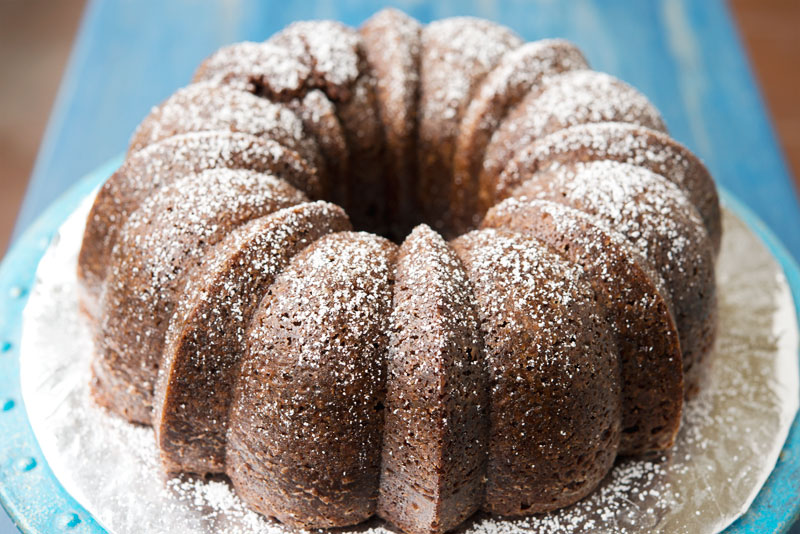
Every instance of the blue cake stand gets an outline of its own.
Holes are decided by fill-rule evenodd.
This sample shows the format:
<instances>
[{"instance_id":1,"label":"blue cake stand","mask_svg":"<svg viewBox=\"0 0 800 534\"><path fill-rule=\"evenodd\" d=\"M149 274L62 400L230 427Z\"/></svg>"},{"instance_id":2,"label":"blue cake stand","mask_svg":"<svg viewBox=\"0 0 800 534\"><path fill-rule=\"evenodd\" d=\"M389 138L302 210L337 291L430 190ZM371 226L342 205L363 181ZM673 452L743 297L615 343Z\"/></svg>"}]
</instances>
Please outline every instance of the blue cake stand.
<instances>
[{"instance_id":1,"label":"blue cake stand","mask_svg":"<svg viewBox=\"0 0 800 534\"><path fill-rule=\"evenodd\" d=\"M0 501L22 532L34 534L83 533L106 533L105 529L73 498L65 491L48 466L33 434L20 393L18 348L22 323L22 312L34 279L36 268L52 237L65 219L95 187L104 181L122 163L119 157L100 168L79 182L47 209L10 250L0 266ZM786 532L800 514L800 416L793 423L786 443L774 470L748 512L726 530L726 534L758 534ZM800 270L789 254L768 229L748 208L723 191L723 202L760 237L782 267L792 291L796 309L800 318Z\"/></svg>"}]
</instances>

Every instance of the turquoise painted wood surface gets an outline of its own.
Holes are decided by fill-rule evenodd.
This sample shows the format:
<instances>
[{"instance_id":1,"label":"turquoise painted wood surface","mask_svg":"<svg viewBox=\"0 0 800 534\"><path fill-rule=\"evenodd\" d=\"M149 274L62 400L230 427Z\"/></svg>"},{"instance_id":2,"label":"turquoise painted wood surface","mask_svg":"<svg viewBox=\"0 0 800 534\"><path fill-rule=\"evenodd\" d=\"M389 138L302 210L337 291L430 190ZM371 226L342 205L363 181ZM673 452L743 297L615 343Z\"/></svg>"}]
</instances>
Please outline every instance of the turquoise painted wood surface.
<instances>
[{"instance_id":1,"label":"turquoise painted wood surface","mask_svg":"<svg viewBox=\"0 0 800 534\"><path fill-rule=\"evenodd\" d=\"M569 38L581 46L594 67L616 75L638 87L660 108L673 135L703 157L717 180L763 219L796 259L800 256L800 211L793 187L728 11L722 0L593 0L443 1L410 0L389 2L345 0L323 0L288 2L249 0L196 1L192 0L91 0L87 7L16 227L17 247L30 247L36 231L23 240L19 236L49 204L77 180L124 150L131 131L151 107L188 81L198 61L223 44L246 39L261 40L294 20L327 17L356 25L385 5L395 5L423 21L454 15L477 15L508 25L527 40L555 36ZM749 516L734 527L734 532L771 532L787 527L787 502L797 504L800 479L797 449L782 458L782 469L793 469L790 475L772 480L759 514ZM74 517L53 515L73 508L66 495L45 499L48 490L41 490L42 500L29 502L21 515L72 524ZM0 450L0 492L22 494L29 489L7 481L33 480L20 474L25 461L15 464ZM3 273L12 273L20 285L33 272L34 257L14 247L3 266ZM13 338L9 350L0 353L0 404L11 393L6 382L15 376ZM5 304L6 286L0 286L0 328L13 327L14 315L25 295ZM36 448L12 432L8 441L15 446L7 451L25 451L36 458ZM17 403L0 412L0 425L22 414ZM48 483L47 466L35 465L28 473ZM95 532L89 517L74 526ZM52 221L39 223L36 228L56 228ZM56 531L53 524L41 525L42 532ZM0 534L6 533L0 519Z\"/></svg>"}]
</instances>

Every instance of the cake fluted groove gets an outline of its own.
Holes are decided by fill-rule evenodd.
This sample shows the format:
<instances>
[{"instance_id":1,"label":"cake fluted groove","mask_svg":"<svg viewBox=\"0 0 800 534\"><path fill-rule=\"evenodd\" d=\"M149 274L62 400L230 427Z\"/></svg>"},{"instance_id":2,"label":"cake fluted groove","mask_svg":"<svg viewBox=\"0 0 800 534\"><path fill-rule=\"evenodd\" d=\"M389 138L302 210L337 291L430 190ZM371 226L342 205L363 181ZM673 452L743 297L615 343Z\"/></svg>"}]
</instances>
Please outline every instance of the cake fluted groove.
<instances>
[{"instance_id":1,"label":"cake fluted groove","mask_svg":"<svg viewBox=\"0 0 800 534\"><path fill-rule=\"evenodd\" d=\"M617 455L621 426L621 403L618 353L604 314L599 308L596 294L581 267L561 257L535 238L502 230L487 229L473 231L450 242L464 265L477 299L489 378L489 440L487 451L486 486L483 510L505 516L520 516L549 511L571 504L590 493L610 470Z\"/></svg>"},{"instance_id":2,"label":"cake fluted groove","mask_svg":"<svg viewBox=\"0 0 800 534\"><path fill-rule=\"evenodd\" d=\"M405 236L420 219L419 206L416 201L417 171L417 110L420 93L419 70L422 26L418 21L399 11L391 8L378 12L364 23L359 30L363 40L367 63L375 76L378 112L383 126L387 160L386 181L394 196L387 199L387 214L392 222L388 229L391 236Z\"/></svg>"},{"instance_id":3,"label":"cake fluted groove","mask_svg":"<svg viewBox=\"0 0 800 534\"><path fill-rule=\"evenodd\" d=\"M491 199L490 203L496 203L508 197L514 189L540 171L545 172L562 165L600 160L611 160L643 167L668 179L683 190L700 214L711 239L716 254L718 254L721 240L721 212L716 187L705 165L688 149L664 133L634 124L617 122L601 122L582 124L563 129L537 140L518 152L507 164L488 194Z\"/></svg>"},{"instance_id":4,"label":"cake fluted groove","mask_svg":"<svg viewBox=\"0 0 800 534\"><path fill-rule=\"evenodd\" d=\"M185 274L205 259L205 251L223 238L232 229L250 220L307 200L306 196L283 180L264 174L241 170L214 169L185 177L161 188L144 202L129 218L113 253L101 300L101 321L95 341L96 355L92 363L92 393L99 403L135 422L151 424L153 392L163 351L164 336L185 280Z\"/></svg>"},{"instance_id":5,"label":"cake fluted groove","mask_svg":"<svg viewBox=\"0 0 800 534\"><path fill-rule=\"evenodd\" d=\"M425 224L413 230L400 247L396 267L387 367L385 414L378 515L410 534L440 534L456 527L480 508L483 500L488 422L488 380L484 363L483 344L473 291L461 261L440 235Z\"/></svg>"},{"instance_id":6,"label":"cake fluted groove","mask_svg":"<svg viewBox=\"0 0 800 534\"><path fill-rule=\"evenodd\" d=\"M478 193L478 181L486 150L493 134L508 113L524 98L538 87L546 77L566 71L588 68L588 63L578 48L571 43L558 39L546 39L527 43L506 53L490 73L482 80L464 113L460 126L453 158L452 188L450 201L453 211L453 232L459 234L476 227L480 221L477 205Z\"/></svg>"},{"instance_id":7,"label":"cake fluted groove","mask_svg":"<svg viewBox=\"0 0 800 534\"><path fill-rule=\"evenodd\" d=\"M160 188L186 176L217 168L243 169L280 176L292 185L305 192L312 198L317 198L321 193L317 171L296 152L285 147L270 139L264 139L245 133L225 131L201 131L177 135L164 139L130 155L121 166L100 188L88 216L78 260L78 274L81 306L93 323L97 319L100 296L113 249L128 218L146 198L155 193Z\"/></svg>"},{"instance_id":8,"label":"cake fluted groove","mask_svg":"<svg viewBox=\"0 0 800 534\"><path fill-rule=\"evenodd\" d=\"M237 49L235 45L208 58L194 78L243 88L269 100L285 101L303 120L306 130L315 136L331 172L327 198L342 205L348 212L356 226L385 234L388 230L383 226L387 211L386 198L393 194L392 183L383 178L381 169L385 166L384 147L384 131L378 108L374 75L368 67L361 35L355 30L335 21L297 21L270 38L259 50L258 44L248 43ZM263 88L272 86L262 80L270 73L278 73L283 85L292 87L281 94ZM238 63L253 58L260 65L256 74L245 72L246 66ZM302 65L298 76L286 83L285 71L296 64ZM274 46L283 49L280 59L267 57ZM342 153L344 147L348 153L345 158Z\"/></svg>"},{"instance_id":9,"label":"cake fluted groove","mask_svg":"<svg viewBox=\"0 0 800 534\"><path fill-rule=\"evenodd\" d=\"M366 233L341 232L325 236L297 254L272 285L255 314L248 333L248 352L242 362L232 407L228 435L227 472L240 496L254 509L293 527L318 528L353 525L374 515L378 498L385 390L385 367L396 245L385 239Z\"/></svg>"},{"instance_id":10,"label":"cake fluted groove","mask_svg":"<svg viewBox=\"0 0 800 534\"><path fill-rule=\"evenodd\" d=\"M494 132L486 149L479 180L479 203L480 213L485 213L492 204L492 199L486 196L507 164L518 152L539 138L574 125L609 121L633 123L666 132L666 127L658 111L641 92L611 75L586 69L578 69L548 76L535 91L530 92L505 118Z\"/></svg>"},{"instance_id":11,"label":"cake fluted groove","mask_svg":"<svg viewBox=\"0 0 800 534\"><path fill-rule=\"evenodd\" d=\"M650 262L620 234L594 217L562 204L541 200L522 200L510 198L492 208L483 220L481 227L510 230L537 238L567 259L578 264L584 269L598 296L601 310L606 313L620 357L622 401L622 435L619 454L638 454L664 450L672 446L680 425L683 403L683 371L679 335L673 318L671 299L660 274L650 267Z\"/></svg>"},{"instance_id":12,"label":"cake fluted groove","mask_svg":"<svg viewBox=\"0 0 800 534\"><path fill-rule=\"evenodd\" d=\"M552 172L538 174L520 186L514 193L514 197L554 201L593 215L603 223L624 235L643 255L663 278L671 298L676 325L680 336L686 394L690 396L696 393L700 380L701 364L713 345L716 329L717 306L713 247L700 215L681 189L665 178L642 167L608 160L563 166Z\"/></svg>"},{"instance_id":13,"label":"cake fluted groove","mask_svg":"<svg viewBox=\"0 0 800 534\"><path fill-rule=\"evenodd\" d=\"M420 96L418 106L418 200L427 223L444 234L448 238L452 237L450 206L453 157L463 114L481 80L491 71L507 52L522 45L522 40L509 29L486 20L469 17L454 17L432 22L424 27L421 34L420 79Z\"/></svg>"},{"instance_id":14,"label":"cake fluted groove","mask_svg":"<svg viewBox=\"0 0 800 534\"><path fill-rule=\"evenodd\" d=\"M272 140L298 153L308 162L317 168L319 163L319 150L314 140L304 135L303 124L294 112L283 103L273 103L267 100L258 98L248 93L225 86L216 86L210 83L200 82L181 88L152 110L137 127L131 139L128 153L131 154L153 143L181 133L215 130L227 130L247 133Z\"/></svg>"},{"instance_id":15,"label":"cake fluted groove","mask_svg":"<svg viewBox=\"0 0 800 534\"><path fill-rule=\"evenodd\" d=\"M162 462L168 472L190 472L203 475L224 472L227 427L232 391L241 358L247 347L246 332L256 307L275 279L294 256L307 246L328 233L351 230L349 219L340 207L319 201L295 205L251 221L233 230L207 253L203 262L186 275L187 282L179 299L167 330L155 393L153 421Z\"/></svg>"}]
</instances>

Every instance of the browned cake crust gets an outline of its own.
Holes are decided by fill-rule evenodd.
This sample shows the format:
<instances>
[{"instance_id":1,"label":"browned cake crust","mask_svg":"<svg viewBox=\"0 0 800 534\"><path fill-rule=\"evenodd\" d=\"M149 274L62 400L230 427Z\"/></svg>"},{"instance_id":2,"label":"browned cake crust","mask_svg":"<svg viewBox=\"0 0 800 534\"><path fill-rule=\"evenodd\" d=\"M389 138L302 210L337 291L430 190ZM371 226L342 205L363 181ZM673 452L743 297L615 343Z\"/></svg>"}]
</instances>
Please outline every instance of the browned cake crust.
<instances>
[{"instance_id":1,"label":"browned cake crust","mask_svg":"<svg viewBox=\"0 0 800 534\"><path fill-rule=\"evenodd\" d=\"M368 67L362 38L356 30L334 21L315 21L307 25L302 31L313 65L313 72L320 86L336 105L337 114L341 122L349 150L348 177L348 193L345 206L355 226L383 234L387 233L385 228L388 188L384 173L385 164L384 151L385 146L383 129L378 108L375 76Z\"/></svg>"},{"instance_id":2,"label":"browned cake crust","mask_svg":"<svg viewBox=\"0 0 800 534\"><path fill-rule=\"evenodd\" d=\"M176 135L153 144L131 155L117 171L103 184L96 197L88 218L78 259L78 273L81 305L90 317L96 317L103 283L112 250L129 215L136 210L143 200L165 185L185 176L216 168L245 169L272 174L281 177L313 198L318 198L321 193L317 172L295 152L285 148L270 139L261 139L248 134L225 131L208 131Z\"/></svg>"},{"instance_id":3,"label":"browned cake crust","mask_svg":"<svg viewBox=\"0 0 800 534\"><path fill-rule=\"evenodd\" d=\"M201 63L194 74L193 81L198 82L206 81L228 86L259 96L267 98L272 101L286 102L303 96L312 70L289 49L272 42L257 43L253 42L240 42L219 49Z\"/></svg>"},{"instance_id":4,"label":"browned cake crust","mask_svg":"<svg viewBox=\"0 0 800 534\"><path fill-rule=\"evenodd\" d=\"M418 199L428 223L438 230L449 232L450 221L449 206L453 157L462 116L478 84L495 66L507 52L521 45L522 41L509 29L485 20L466 17L455 17L432 22L423 28L422 35L422 49L420 59L420 95L418 107L418 156L419 166Z\"/></svg>"},{"instance_id":5,"label":"browned cake crust","mask_svg":"<svg viewBox=\"0 0 800 534\"><path fill-rule=\"evenodd\" d=\"M517 517L571 505L594 489L617 455L667 448L675 436L684 396L694 392L717 325L713 259L720 233L718 196L707 171L688 150L671 140L657 111L639 92L611 76L590 71L577 47L555 39L524 45L508 28L464 16L423 25L397 11L387 9L356 30L332 21L296 22L263 43L241 43L222 48L199 65L194 81L151 111L134 134L125 163L101 190L92 209L80 255L81 306L88 312L95 348L91 389L96 401L131 421L153 425L167 471L225 472L247 505L292 527L321 528L354 525L376 513L410 534L439 534L456 528L476 509ZM447 239L474 228L488 211L483 227L446 244Z\"/></svg>"},{"instance_id":6,"label":"browned cake crust","mask_svg":"<svg viewBox=\"0 0 800 534\"><path fill-rule=\"evenodd\" d=\"M250 222L234 230L208 253L205 262L188 274L186 288L177 305L165 337L163 356L155 391L153 420L163 463L169 472L219 473L223 471L229 406L239 360L246 348L246 330L256 307L276 277L295 254L322 236L332 232L345 231L351 228L348 218L341 208L323 201L289 207Z\"/></svg>"},{"instance_id":7,"label":"browned cake crust","mask_svg":"<svg viewBox=\"0 0 800 534\"><path fill-rule=\"evenodd\" d=\"M112 255L101 303L102 319L96 344L97 354L93 362L92 392L99 403L135 422L150 424L153 392L162 355L164 335L185 281L183 274L204 261L204 252L222 239L232 229L250 220L307 200L303 194L284 181L268 175L240 170L214 169L174 181L146 200L129 218Z\"/></svg>"},{"instance_id":8,"label":"browned cake crust","mask_svg":"<svg viewBox=\"0 0 800 534\"><path fill-rule=\"evenodd\" d=\"M441 533L453 529L480 508L483 498L487 436L488 379L485 373L483 347L472 289L460 261L438 233L423 225L414 229L401 246L397 262L387 372L387 384L383 454L378 515L412 534Z\"/></svg>"},{"instance_id":9,"label":"browned cake crust","mask_svg":"<svg viewBox=\"0 0 800 534\"><path fill-rule=\"evenodd\" d=\"M574 502L592 491L613 465L620 437L620 406L619 361L609 326L596 303L596 296L581 268L563 259L537 240L520 234L489 229L474 231L453 241L452 246L462 260L474 288L485 346L490 385L490 428L484 509L495 514L517 516L552 510Z\"/></svg>"},{"instance_id":10,"label":"browned cake crust","mask_svg":"<svg viewBox=\"0 0 800 534\"><path fill-rule=\"evenodd\" d=\"M297 31L287 31L276 34L269 42L259 43L243 42L224 47L207 58L196 71L193 79L196 83L203 81L218 85L224 85L248 92L271 101L284 103L301 118L306 133L316 140L324 164L320 170L325 198L341 204L346 198L345 182L349 160L349 153L342 125L337 116L335 107L323 91L317 89L312 76L312 62L304 41Z\"/></svg>"},{"instance_id":11,"label":"browned cake crust","mask_svg":"<svg viewBox=\"0 0 800 534\"><path fill-rule=\"evenodd\" d=\"M384 132L378 109L375 78L368 66L362 38L357 31L338 22L322 20L297 22L289 26L271 38L270 42L288 49L310 69L308 87L320 89L334 105L347 143L349 155L345 180L344 206L356 227L386 233L382 225L386 218L386 204L387 184L382 171L384 163Z\"/></svg>"},{"instance_id":12,"label":"browned cake crust","mask_svg":"<svg viewBox=\"0 0 800 534\"><path fill-rule=\"evenodd\" d=\"M507 163L515 157L518 152L543 136L574 125L610 121L631 123L662 131L667 130L658 111L640 92L627 84L607 74L589 70L574 70L549 77L510 112L494 133L486 150L479 180L479 201L480 213L485 213L492 204L492 199L486 196L486 192L490 192Z\"/></svg>"},{"instance_id":13,"label":"browned cake crust","mask_svg":"<svg viewBox=\"0 0 800 534\"><path fill-rule=\"evenodd\" d=\"M605 224L622 233L648 260L653 267L663 278L672 302L675 322L679 331L683 362L685 391L691 395L696 389L700 364L712 347L715 335L716 317L716 290L714 272L714 254L710 240L697 211L682 191L668 180L641 167L610 161L595 161L562 168L557 171L537 174L515 191L514 196L555 201L596 216Z\"/></svg>"},{"instance_id":14,"label":"browned cake crust","mask_svg":"<svg viewBox=\"0 0 800 534\"><path fill-rule=\"evenodd\" d=\"M390 186L390 196L387 208L389 219L396 222L389 230L390 235L405 236L419 217L414 195L416 180L417 103L419 96L419 62L422 26L418 21L395 9L384 9L367 20L360 29L367 61L375 77L378 110L383 124L389 175L387 179Z\"/></svg>"},{"instance_id":15,"label":"browned cake crust","mask_svg":"<svg viewBox=\"0 0 800 534\"><path fill-rule=\"evenodd\" d=\"M375 235L348 232L327 235L301 252L275 281L255 314L248 337L251 345L242 365L230 419L227 471L239 495L252 507L293 527L329 527L355 524L374 514L378 495L385 388L385 360L392 293L392 272L397 246Z\"/></svg>"},{"instance_id":16,"label":"browned cake crust","mask_svg":"<svg viewBox=\"0 0 800 534\"><path fill-rule=\"evenodd\" d=\"M354 83L364 70L364 57L359 53L360 39L355 30L336 21L328 20L308 20L293 23L271 37L268 42L284 48L295 58L306 66L309 71L307 87L321 88L331 100L336 102L349 101L353 96Z\"/></svg>"},{"instance_id":17,"label":"browned cake crust","mask_svg":"<svg viewBox=\"0 0 800 534\"><path fill-rule=\"evenodd\" d=\"M670 180L684 191L700 214L711 239L714 250L718 254L721 238L721 214L718 195L712 178L703 163L684 146L663 133L630 123L608 122L578 125L558 131L534 142L516 153L515 157L507 164L497 181L486 194L492 204L509 196L514 189L540 170L545 171L561 165L607 159L641 166Z\"/></svg>"},{"instance_id":18,"label":"browned cake crust","mask_svg":"<svg viewBox=\"0 0 800 534\"><path fill-rule=\"evenodd\" d=\"M351 156L349 167L350 176L346 206L355 226L380 235L389 235L389 229L386 223L388 219L388 206L396 196L392 181L387 179L386 172L389 167L385 154L384 132L380 120L374 76L370 75L360 75L355 85L352 99L346 103L337 103L337 111L345 132Z\"/></svg>"},{"instance_id":19,"label":"browned cake crust","mask_svg":"<svg viewBox=\"0 0 800 534\"><path fill-rule=\"evenodd\" d=\"M320 89L311 89L300 99L291 101L287 104L296 112L301 119L307 132L316 139L326 163L327 170L324 188L326 198L340 205L346 205L350 154L342 124L337 116L335 106Z\"/></svg>"},{"instance_id":20,"label":"browned cake crust","mask_svg":"<svg viewBox=\"0 0 800 534\"><path fill-rule=\"evenodd\" d=\"M620 357L622 388L622 435L620 454L637 454L671 447L680 425L683 394L683 372L678 333L672 317L670 300L660 275L653 271L648 262L623 236L608 228L592 217L567 206L548 201L522 200L511 198L492 208L482 223L482 228L500 228L533 236L542 241L571 261L579 264L586 272L598 295L600 308L607 313Z\"/></svg>"},{"instance_id":21,"label":"browned cake crust","mask_svg":"<svg viewBox=\"0 0 800 534\"><path fill-rule=\"evenodd\" d=\"M183 133L202 131L223 130L246 133L274 141L294 151L317 168L320 156L316 142L305 134L301 120L285 105L258 98L248 93L224 86L216 86L210 83L197 83L178 90L159 106L155 107L139 125L133 135L128 152L133 153L157 141Z\"/></svg>"},{"instance_id":22,"label":"browned cake crust","mask_svg":"<svg viewBox=\"0 0 800 534\"><path fill-rule=\"evenodd\" d=\"M459 234L476 227L480 221L477 211L478 179L484 158L485 151L496 128L500 125L507 113L540 84L543 78L565 71L588 68L585 58L576 46L564 40L553 39L527 43L503 55L499 63L485 78L476 91L464 114L456 144L453 163L453 182L450 201L453 212L454 231Z\"/></svg>"}]
</instances>

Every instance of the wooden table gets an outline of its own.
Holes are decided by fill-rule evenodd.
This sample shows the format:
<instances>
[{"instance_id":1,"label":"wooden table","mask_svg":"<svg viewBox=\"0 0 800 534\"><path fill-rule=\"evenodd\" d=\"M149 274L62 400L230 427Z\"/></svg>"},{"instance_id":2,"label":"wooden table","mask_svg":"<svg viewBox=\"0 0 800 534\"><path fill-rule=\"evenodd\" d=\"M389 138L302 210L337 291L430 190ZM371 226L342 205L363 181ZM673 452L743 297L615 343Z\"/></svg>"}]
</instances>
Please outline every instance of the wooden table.
<instances>
[{"instance_id":1,"label":"wooden table","mask_svg":"<svg viewBox=\"0 0 800 534\"><path fill-rule=\"evenodd\" d=\"M800 206L729 12L722 0L669 0L646 2L635 0L608 0L508 2L443 0L438 2L410 1L393 3L423 21L456 15L473 15L492 19L509 26L527 40L558 36L575 41L584 51L593 67L616 75L642 90L662 112L673 136L701 155L719 184L743 201L766 222L796 258L800 258ZM125 150L130 133L151 107L188 82L197 63L221 45L242 40L262 40L294 20L331 17L356 26L384 4L376 1L330 1L286 2L249 0L206 2L191 0L91 0L82 22L15 229L15 237L31 223L42 210L79 178ZM3 524L5 517L0 518L0 534L13 531Z\"/></svg>"}]
</instances>

